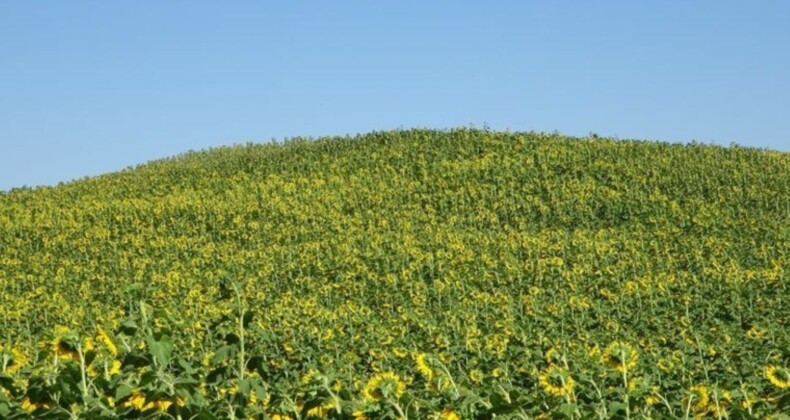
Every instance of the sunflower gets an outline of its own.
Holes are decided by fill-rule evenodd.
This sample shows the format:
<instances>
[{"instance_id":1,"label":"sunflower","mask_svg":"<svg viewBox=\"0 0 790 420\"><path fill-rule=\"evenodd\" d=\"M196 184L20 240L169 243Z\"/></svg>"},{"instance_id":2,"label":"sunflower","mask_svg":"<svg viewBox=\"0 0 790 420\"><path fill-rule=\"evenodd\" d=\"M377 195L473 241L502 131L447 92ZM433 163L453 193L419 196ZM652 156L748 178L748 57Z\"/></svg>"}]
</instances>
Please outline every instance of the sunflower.
<instances>
[{"instance_id":1,"label":"sunflower","mask_svg":"<svg viewBox=\"0 0 790 420\"><path fill-rule=\"evenodd\" d=\"M12 374L18 371L18 370L29 362L28 358L23 352L18 349L13 347L9 349L0 344L0 368L2 368L5 373Z\"/></svg>"},{"instance_id":2,"label":"sunflower","mask_svg":"<svg viewBox=\"0 0 790 420\"><path fill-rule=\"evenodd\" d=\"M302 385L306 385L318 379L318 373L316 370L310 369L302 376L301 381Z\"/></svg>"},{"instance_id":3,"label":"sunflower","mask_svg":"<svg viewBox=\"0 0 790 420\"><path fill-rule=\"evenodd\" d=\"M134 408L142 412L146 407L146 400L144 395L138 390L134 390L127 400L122 403L122 407L129 407Z\"/></svg>"},{"instance_id":4,"label":"sunflower","mask_svg":"<svg viewBox=\"0 0 790 420\"><path fill-rule=\"evenodd\" d=\"M780 389L790 389L790 369L774 366L769 366L765 368L764 377L774 385Z\"/></svg>"},{"instance_id":5,"label":"sunflower","mask_svg":"<svg viewBox=\"0 0 790 420\"><path fill-rule=\"evenodd\" d=\"M138 390L134 390L130 396L120 405L123 407L129 407L141 411L155 410L161 412L166 412L174 403L178 406L184 406L185 402L183 398L178 397L173 400L169 399L159 399L149 400Z\"/></svg>"},{"instance_id":6,"label":"sunflower","mask_svg":"<svg viewBox=\"0 0 790 420\"><path fill-rule=\"evenodd\" d=\"M401 381L400 377L396 374L392 372L385 372L376 375L370 379L364 388L363 392L364 396L367 401L378 401L387 398L399 398L405 390L405 383Z\"/></svg>"},{"instance_id":7,"label":"sunflower","mask_svg":"<svg viewBox=\"0 0 790 420\"><path fill-rule=\"evenodd\" d=\"M168 400L155 400L151 401L150 406L158 411L162 412L166 412L168 409L173 403L172 401Z\"/></svg>"},{"instance_id":8,"label":"sunflower","mask_svg":"<svg viewBox=\"0 0 790 420\"><path fill-rule=\"evenodd\" d=\"M407 356L408 354L407 350L400 347L398 347L393 349L393 353L396 357L401 358L403 358Z\"/></svg>"},{"instance_id":9,"label":"sunflower","mask_svg":"<svg viewBox=\"0 0 790 420\"><path fill-rule=\"evenodd\" d=\"M746 335L750 338L757 340L762 339L766 336L766 331L756 326L751 326L751 327L746 333Z\"/></svg>"},{"instance_id":10,"label":"sunflower","mask_svg":"<svg viewBox=\"0 0 790 420\"><path fill-rule=\"evenodd\" d=\"M433 378L434 374L433 369L429 366L427 358L427 354L421 353L416 357L415 361L417 369L424 378L429 381Z\"/></svg>"},{"instance_id":11,"label":"sunflower","mask_svg":"<svg viewBox=\"0 0 790 420\"><path fill-rule=\"evenodd\" d=\"M76 348L64 339L59 337L60 338L55 338L52 342L52 350L58 359L64 359L79 360L79 354Z\"/></svg>"},{"instance_id":12,"label":"sunflower","mask_svg":"<svg viewBox=\"0 0 790 420\"><path fill-rule=\"evenodd\" d=\"M549 348L544 354L544 357L546 361L550 364L558 363L562 362L562 356L557 349L552 347L553 348Z\"/></svg>"},{"instance_id":13,"label":"sunflower","mask_svg":"<svg viewBox=\"0 0 790 420\"><path fill-rule=\"evenodd\" d=\"M693 404L691 409L695 412L702 412L708 410L708 405L710 401L710 393L709 388L701 384L692 386L688 391L688 398L687 402Z\"/></svg>"},{"instance_id":14,"label":"sunflower","mask_svg":"<svg viewBox=\"0 0 790 420\"><path fill-rule=\"evenodd\" d=\"M20 408L25 411L29 412L33 412L41 408L51 408L52 404L48 402L32 402L26 395L20 403Z\"/></svg>"},{"instance_id":15,"label":"sunflower","mask_svg":"<svg viewBox=\"0 0 790 420\"><path fill-rule=\"evenodd\" d=\"M449 408L446 408L439 414L439 418L443 420L461 420L461 418L455 411L448 407Z\"/></svg>"},{"instance_id":16,"label":"sunflower","mask_svg":"<svg viewBox=\"0 0 790 420\"><path fill-rule=\"evenodd\" d=\"M557 366L551 366L539 375L539 382L545 392L551 395L560 396L571 396L575 387L575 382L569 373L563 369Z\"/></svg>"},{"instance_id":17,"label":"sunflower","mask_svg":"<svg viewBox=\"0 0 790 420\"><path fill-rule=\"evenodd\" d=\"M309 409L306 414L306 418L327 418L332 410L336 409L336 405L334 401L330 400Z\"/></svg>"},{"instance_id":18,"label":"sunflower","mask_svg":"<svg viewBox=\"0 0 790 420\"><path fill-rule=\"evenodd\" d=\"M89 352L94 350L95 346L94 340L91 338L86 338L83 342L82 347L82 351L85 353Z\"/></svg>"},{"instance_id":19,"label":"sunflower","mask_svg":"<svg viewBox=\"0 0 790 420\"><path fill-rule=\"evenodd\" d=\"M121 362L117 360L113 360L110 366L109 365L108 373L111 377L112 376L119 374L121 371L122 364Z\"/></svg>"},{"instance_id":20,"label":"sunflower","mask_svg":"<svg viewBox=\"0 0 790 420\"><path fill-rule=\"evenodd\" d=\"M113 357L118 357L119 351L117 347L104 330L98 327L97 332L97 336L99 340L107 349Z\"/></svg>"},{"instance_id":21,"label":"sunflower","mask_svg":"<svg viewBox=\"0 0 790 420\"><path fill-rule=\"evenodd\" d=\"M603 353L603 359L604 363L622 373L627 371L631 371L636 367L638 359L638 354L634 347L627 343L616 341L607 346Z\"/></svg>"},{"instance_id":22,"label":"sunflower","mask_svg":"<svg viewBox=\"0 0 790 420\"><path fill-rule=\"evenodd\" d=\"M483 372L481 370L477 369L472 369L469 373L469 377L472 382L476 384L481 382L484 378Z\"/></svg>"},{"instance_id":23,"label":"sunflower","mask_svg":"<svg viewBox=\"0 0 790 420\"><path fill-rule=\"evenodd\" d=\"M662 401L662 397L659 392L659 387L655 386L654 385L651 389L651 393L645 397L645 403L650 406L657 405Z\"/></svg>"},{"instance_id":24,"label":"sunflower","mask_svg":"<svg viewBox=\"0 0 790 420\"><path fill-rule=\"evenodd\" d=\"M79 340L73 332L67 327L59 325L55 327L54 337L49 345L53 354L55 355L57 359L70 359L75 361L79 361L79 355L78 346Z\"/></svg>"}]
</instances>

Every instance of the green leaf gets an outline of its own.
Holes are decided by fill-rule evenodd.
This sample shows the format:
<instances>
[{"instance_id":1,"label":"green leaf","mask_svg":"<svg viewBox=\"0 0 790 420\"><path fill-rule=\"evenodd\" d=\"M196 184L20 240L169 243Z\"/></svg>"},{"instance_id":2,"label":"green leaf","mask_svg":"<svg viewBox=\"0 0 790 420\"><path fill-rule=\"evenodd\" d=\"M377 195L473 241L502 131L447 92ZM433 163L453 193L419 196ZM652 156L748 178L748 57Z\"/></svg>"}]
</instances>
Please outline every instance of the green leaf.
<instances>
[{"instance_id":1,"label":"green leaf","mask_svg":"<svg viewBox=\"0 0 790 420\"><path fill-rule=\"evenodd\" d=\"M570 404L566 403L559 406L558 411L562 415L567 418L573 418L574 413L576 412L577 408L576 404Z\"/></svg>"},{"instance_id":2,"label":"green leaf","mask_svg":"<svg viewBox=\"0 0 790 420\"><path fill-rule=\"evenodd\" d=\"M118 332L128 336L133 336L137 331L137 327L136 323L132 320L128 319L122 323L118 329Z\"/></svg>"},{"instance_id":3,"label":"green leaf","mask_svg":"<svg viewBox=\"0 0 790 420\"><path fill-rule=\"evenodd\" d=\"M146 339L149 352L157 362L160 367L164 367L168 365L173 347L172 339L168 335L163 335L157 340L150 334Z\"/></svg>"},{"instance_id":4,"label":"green leaf","mask_svg":"<svg viewBox=\"0 0 790 420\"><path fill-rule=\"evenodd\" d=\"M609 405L609 411L614 414L617 413L625 413L626 411L627 406L625 403L621 402L611 402Z\"/></svg>"},{"instance_id":5,"label":"green leaf","mask_svg":"<svg viewBox=\"0 0 790 420\"><path fill-rule=\"evenodd\" d=\"M115 394L115 398L116 400L120 400L132 394L133 388L126 384L121 384L116 390Z\"/></svg>"}]
</instances>

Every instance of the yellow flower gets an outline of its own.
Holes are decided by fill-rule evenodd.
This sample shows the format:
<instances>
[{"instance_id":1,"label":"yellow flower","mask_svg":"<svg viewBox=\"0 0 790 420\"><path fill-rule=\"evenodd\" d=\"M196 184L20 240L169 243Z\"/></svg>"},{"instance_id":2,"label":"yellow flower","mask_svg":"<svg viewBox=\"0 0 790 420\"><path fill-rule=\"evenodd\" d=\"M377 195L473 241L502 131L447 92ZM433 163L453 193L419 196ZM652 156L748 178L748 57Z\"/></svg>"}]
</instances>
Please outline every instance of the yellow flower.
<instances>
[{"instance_id":1,"label":"yellow flower","mask_svg":"<svg viewBox=\"0 0 790 420\"><path fill-rule=\"evenodd\" d=\"M10 350L6 350L2 344L0 344L0 367L3 368L5 373L9 374L13 374L27 364L29 360L25 353L16 348L11 348Z\"/></svg>"},{"instance_id":2,"label":"yellow flower","mask_svg":"<svg viewBox=\"0 0 790 420\"><path fill-rule=\"evenodd\" d=\"M76 349L61 338L55 338L52 343L52 350L58 359L64 359L79 360L79 354Z\"/></svg>"},{"instance_id":3,"label":"yellow flower","mask_svg":"<svg viewBox=\"0 0 790 420\"><path fill-rule=\"evenodd\" d=\"M651 388L651 392L645 399L646 404L650 406L659 404L661 401L661 397L659 393L659 388L655 386Z\"/></svg>"},{"instance_id":4,"label":"yellow flower","mask_svg":"<svg viewBox=\"0 0 790 420\"><path fill-rule=\"evenodd\" d=\"M396 399L400 397L405 390L405 384L403 383L398 375L392 372L383 372L385 373L378 374L371 378L365 386L363 392L364 397L368 401L378 401L387 398L392 398Z\"/></svg>"},{"instance_id":5,"label":"yellow flower","mask_svg":"<svg viewBox=\"0 0 790 420\"><path fill-rule=\"evenodd\" d=\"M219 395L222 397L229 395L233 396L239 393L239 386L238 384L234 384L229 387L221 387L217 390Z\"/></svg>"},{"instance_id":6,"label":"yellow flower","mask_svg":"<svg viewBox=\"0 0 790 420\"><path fill-rule=\"evenodd\" d=\"M53 405L50 403L40 403L32 402L26 395L20 404L20 408L25 411L29 412L33 412L40 408L49 408Z\"/></svg>"},{"instance_id":7,"label":"yellow flower","mask_svg":"<svg viewBox=\"0 0 790 420\"><path fill-rule=\"evenodd\" d=\"M562 361L562 355L558 352L556 348L550 348L545 352L544 357L546 361L550 364L553 364L558 363Z\"/></svg>"},{"instance_id":8,"label":"yellow flower","mask_svg":"<svg viewBox=\"0 0 790 420\"><path fill-rule=\"evenodd\" d=\"M271 420L292 420L294 419L290 416L285 414L274 413L276 414L270 414Z\"/></svg>"},{"instance_id":9,"label":"yellow flower","mask_svg":"<svg viewBox=\"0 0 790 420\"><path fill-rule=\"evenodd\" d=\"M454 411L452 409L448 407L443 410L439 415L440 419L447 420L461 420L461 417Z\"/></svg>"},{"instance_id":10,"label":"yellow flower","mask_svg":"<svg viewBox=\"0 0 790 420\"><path fill-rule=\"evenodd\" d=\"M733 394L729 391L723 391L722 394L722 399L727 402L731 402L733 398L732 395Z\"/></svg>"},{"instance_id":11,"label":"yellow flower","mask_svg":"<svg viewBox=\"0 0 790 420\"><path fill-rule=\"evenodd\" d=\"M91 352L94 348L94 340L90 338L88 338L84 340L82 348L83 352L84 353Z\"/></svg>"},{"instance_id":12,"label":"yellow flower","mask_svg":"<svg viewBox=\"0 0 790 420\"><path fill-rule=\"evenodd\" d=\"M113 360L110 367L107 373L111 376L119 374L121 372L121 368L122 364L121 362L117 360Z\"/></svg>"},{"instance_id":13,"label":"yellow flower","mask_svg":"<svg viewBox=\"0 0 790 420\"><path fill-rule=\"evenodd\" d=\"M766 333L765 331L760 328L756 326L752 326L746 333L746 334L749 338L756 339L761 339L765 337Z\"/></svg>"},{"instance_id":14,"label":"yellow flower","mask_svg":"<svg viewBox=\"0 0 790 420\"><path fill-rule=\"evenodd\" d=\"M596 344L592 345L589 349L588 347L587 353L590 357L595 358L599 357L601 353L600 347Z\"/></svg>"},{"instance_id":15,"label":"yellow flower","mask_svg":"<svg viewBox=\"0 0 790 420\"><path fill-rule=\"evenodd\" d=\"M119 353L117 346L113 342L104 330L100 328L97 329L98 337L99 341L105 346L113 357L117 357Z\"/></svg>"},{"instance_id":16,"label":"yellow flower","mask_svg":"<svg viewBox=\"0 0 790 420\"><path fill-rule=\"evenodd\" d=\"M138 390L134 390L122 405L124 407L130 407L140 411L146 411L154 409L161 412L166 412L169 407L173 405L173 401L168 399L160 400L147 400L143 394ZM176 404L179 406L183 406L185 402L182 398L176 398Z\"/></svg>"},{"instance_id":17,"label":"yellow flower","mask_svg":"<svg viewBox=\"0 0 790 420\"><path fill-rule=\"evenodd\" d=\"M202 366L207 367L209 367L211 364L212 359L213 355L212 353L205 353L203 357L201 362Z\"/></svg>"},{"instance_id":18,"label":"yellow flower","mask_svg":"<svg viewBox=\"0 0 790 420\"><path fill-rule=\"evenodd\" d=\"M140 411L144 411L146 404L145 397L141 394L139 390L134 390L131 395L121 406L127 407L131 407L136 409Z\"/></svg>"},{"instance_id":19,"label":"yellow flower","mask_svg":"<svg viewBox=\"0 0 790 420\"><path fill-rule=\"evenodd\" d=\"M63 325L55 325L54 330L55 336L61 337L70 334L70 329L67 327Z\"/></svg>"},{"instance_id":20,"label":"yellow flower","mask_svg":"<svg viewBox=\"0 0 790 420\"><path fill-rule=\"evenodd\" d=\"M335 379L332 383L332 391L339 392L340 392L341 389L343 389L343 382L338 381L340 380Z\"/></svg>"},{"instance_id":21,"label":"yellow flower","mask_svg":"<svg viewBox=\"0 0 790 420\"><path fill-rule=\"evenodd\" d=\"M30 401L28 397L25 397L22 401L20 405L22 409L22 410L30 412L34 411L37 407L32 403Z\"/></svg>"},{"instance_id":22,"label":"yellow flower","mask_svg":"<svg viewBox=\"0 0 790 420\"><path fill-rule=\"evenodd\" d=\"M563 369L557 366L551 366L539 375L539 383L545 392L551 395L558 396L572 396L575 386L575 382L569 373Z\"/></svg>"},{"instance_id":23,"label":"yellow flower","mask_svg":"<svg viewBox=\"0 0 790 420\"><path fill-rule=\"evenodd\" d=\"M660 369L665 372L669 372L673 369L674 365L671 359L667 358L659 358L657 362L656 361L656 366Z\"/></svg>"},{"instance_id":24,"label":"yellow flower","mask_svg":"<svg viewBox=\"0 0 790 420\"><path fill-rule=\"evenodd\" d=\"M428 381L432 379L434 375L433 369L428 365L427 360L427 355L424 353L422 353L417 356L415 361L417 366L417 368L421 375Z\"/></svg>"},{"instance_id":25,"label":"yellow flower","mask_svg":"<svg viewBox=\"0 0 790 420\"><path fill-rule=\"evenodd\" d=\"M790 389L790 369L774 366L769 366L765 368L764 377L768 380L775 386L780 389Z\"/></svg>"},{"instance_id":26,"label":"yellow flower","mask_svg":"<svg viewBox=\"0 0 790 420\"><path fill-rule=\"evenodd\" d=\"M636 367L639 355L638 354L634 347L627 343L616 341L608 345L604 351L603 354L604 363L609 366L620 372L632 371Z\"/></svg>"},{"instance_id":27,"label":"yellow flower","mask_svg":"<svg viewBox=\"0 0 790 420\"><path fill-rule=\"evenodd\" d=\"M309 370L302 376L301 381L302 385L305 385L311 383L317 377L318 373L318 372L312 369L310 370Z\"/></svg>"},{"instance_id":28,"label":"yellow flower","mask_svg":"<svg viewBox=\"0 0 790 420\"><path fill-rule=\"evenodd\" d=\"M153 407L159 411L164 412L173 404L172 401L168 400L155 400L150 403Z\"/></svg>"},{"instance_id":29,"label":"yellow flower","mask_svg":"<svg viewBox=\"0 0 790 420\"><path fill-rule=\"evenodd\" d=\"M481 370L477 369L474 369L469 372L469 379L474 383L479 383L483 380L484 376Z\"/></svg>"},{"instance_id":30,"label":"yellow flower","mask_svg":"<svg viewBox=\"0 0 790 420\"><path fill-rule=\"evenodd\" d=\"M329 414L336 406L334 402L330 400L320 405L313 407L308 410L306 414L307 418L327 418Z\"/></svg>"},{"instance_id":31,"label":"yellow flower","mask_svg":"<svg viewBox=\"0 0 790 420\"><path fill-rule=\"evenodd\" d=\"M688 392L688 401L692 404L692 409L696 412L700 412L707 411L708 405L710 401L710 392L708 388L704 385L695 385L690 388Z\"/></svg>"}]
</instances>

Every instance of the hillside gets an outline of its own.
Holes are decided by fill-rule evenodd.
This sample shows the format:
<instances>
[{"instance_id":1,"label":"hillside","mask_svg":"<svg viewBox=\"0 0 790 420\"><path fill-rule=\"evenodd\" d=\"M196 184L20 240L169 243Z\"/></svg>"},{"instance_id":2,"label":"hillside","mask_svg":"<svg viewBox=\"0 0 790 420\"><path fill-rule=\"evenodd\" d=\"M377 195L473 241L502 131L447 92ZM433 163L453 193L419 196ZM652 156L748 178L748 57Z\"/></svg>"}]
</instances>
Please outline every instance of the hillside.
<instances>
[{"instance_id":1,"label":"hillside","mask_svg":"<svg viewBox=\"0 0 790 420\"><path fill-rule=\"evenodd\" d=\"M138 416L142 412L208 416L333 417L489 418L495 416L613 417L758 416L790 410L790 154L758 149L563 137L559 135L458 129L378 132L351 138L294 139L280 144L250 144L189 153L110 174L51 187L0 193L0 353L4 354L0 417L29 412L43 416Z\"/></svg>"}]
</instances>

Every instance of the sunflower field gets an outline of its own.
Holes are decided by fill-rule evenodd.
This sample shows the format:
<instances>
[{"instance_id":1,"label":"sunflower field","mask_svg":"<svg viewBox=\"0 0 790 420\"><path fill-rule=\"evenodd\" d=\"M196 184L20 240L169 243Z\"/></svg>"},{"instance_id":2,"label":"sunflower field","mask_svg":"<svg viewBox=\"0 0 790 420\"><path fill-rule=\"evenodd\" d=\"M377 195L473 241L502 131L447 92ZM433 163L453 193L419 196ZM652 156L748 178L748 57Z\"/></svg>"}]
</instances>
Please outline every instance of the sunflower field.
<instances>
[{"instance_id":1,"label":"sunflower field","mask_svg":"<svg viewBox=\"0 0 790 420\"><path fill-rule=\"evenodd\" d=\"M790 418L790 167L789 153L753 148L573 137L533 132L514 133L463 128L450 130L396 130L343 138L293 139L278 143L240 145L184 154L114 173L49 187L23 188L0 193L0 418L40 418L485 419Z\"/></svg>"}]
</instances>

